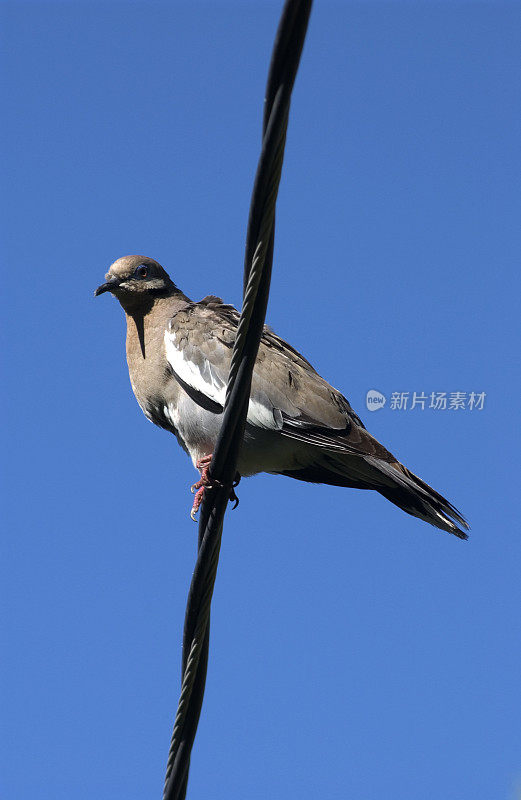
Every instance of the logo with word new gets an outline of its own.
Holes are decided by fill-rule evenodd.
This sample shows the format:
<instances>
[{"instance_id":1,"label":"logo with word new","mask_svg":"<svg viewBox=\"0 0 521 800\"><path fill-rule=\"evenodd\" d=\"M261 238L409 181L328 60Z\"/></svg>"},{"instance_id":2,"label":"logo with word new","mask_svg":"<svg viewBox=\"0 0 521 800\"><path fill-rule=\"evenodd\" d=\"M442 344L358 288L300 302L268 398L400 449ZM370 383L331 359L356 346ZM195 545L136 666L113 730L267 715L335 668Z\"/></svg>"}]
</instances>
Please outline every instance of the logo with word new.
<instances>
[{"instance_id":1,"label":"logo with word new","mask_svg":"<svg viewBox=\"0 0 521 800\"><path fill-rule=\"evenodd\" d=\"M366 406L369 411L376 411L384 407L386 402L386 397L380 392L374 389L367 391L366 398Z\"/></svg>"}]
</instances>

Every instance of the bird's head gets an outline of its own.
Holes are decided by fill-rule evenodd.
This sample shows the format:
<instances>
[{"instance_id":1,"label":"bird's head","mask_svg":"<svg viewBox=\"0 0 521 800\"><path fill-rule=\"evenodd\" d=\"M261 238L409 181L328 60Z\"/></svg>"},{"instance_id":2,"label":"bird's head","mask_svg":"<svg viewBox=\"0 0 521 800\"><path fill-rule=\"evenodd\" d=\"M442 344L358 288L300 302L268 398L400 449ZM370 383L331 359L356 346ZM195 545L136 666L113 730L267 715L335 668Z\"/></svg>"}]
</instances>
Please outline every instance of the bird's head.
<instances>
[{"instance_id":1,"label":"bird's head","mask_svg":"<svg viewBox=\"0 0 521 800\"><path fill-rule=\"evenodd\" d=\"M129 255L116 260L110 267L105 276L105 282L96 289L95 296L108 292L116 296L125 310L136 307L152 304L157 297L168 296L177 290L167 273L158 262L148 257L137 255Z\"/></svg>"}]
</instances>

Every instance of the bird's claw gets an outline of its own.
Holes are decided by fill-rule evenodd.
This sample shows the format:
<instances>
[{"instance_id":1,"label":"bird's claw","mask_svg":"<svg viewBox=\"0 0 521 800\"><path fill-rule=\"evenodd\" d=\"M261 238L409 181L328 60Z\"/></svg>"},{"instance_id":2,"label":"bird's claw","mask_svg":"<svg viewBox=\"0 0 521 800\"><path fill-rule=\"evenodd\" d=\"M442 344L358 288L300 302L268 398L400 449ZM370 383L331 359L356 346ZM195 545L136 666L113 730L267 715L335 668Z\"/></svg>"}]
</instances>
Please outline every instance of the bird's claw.
<instances>
[{"instance_id":1,"label":"bird's claw","mask_svg":"<svg viewBox=\"0 0 521 800\"><path fill-rule=\"evenodd\" d=\"M205 489L218 488L222 487L222 483L215 479L212 479L209 475L208 468L207 466L202 469L200 480L190 487L192 494L195 494L193 505L190 513L191 519L197 522L196 515L202 502L204 491Z\"/></svg>"},{"instance_id":2,"label":"bird's claw","mask_svg":"<svg viewBox=\"0 0 521 800\"><path fill-rule=\"evenodd\" d=\"M229 500L234 503L232 510L235 510L239 504L239 499L234 489L239 485L241 479L241 475L237 472L234 478L232 485L231 492L230 490Z\"/></svg>"},{"instance_id":3,"label":"bird's claw","mask_svg":"<svg viewBox=\"0 0 521 800\"><path fill-rule=\"evenodd\" d=\"M223 484L218 480L210 478L207 467L202 469L201 477L199 481L191 486L191 492L195 495L194 500L190 514L191 519L196 522L197 518L196 516L202 502L205 488L222 488ZM237 472L229 493L229 500L234 503L233 509L237 508L239 503L239 499L234 490L240 481L241 477Z\"/></svg>"},{"instance_id":4,"label":"bird's claw","mask_svg":"<svg viewBox=\"0 0 521 800\"><path fill-rule=\"evenodd\" d=\"M191 511L190 512L191 519L195 522L197 522L196 515L198 511L202 501L205 487L205 485L198 486L196 484L190 488L193 493L196 487L197 487Z\"/></svg>"}]
</instances>

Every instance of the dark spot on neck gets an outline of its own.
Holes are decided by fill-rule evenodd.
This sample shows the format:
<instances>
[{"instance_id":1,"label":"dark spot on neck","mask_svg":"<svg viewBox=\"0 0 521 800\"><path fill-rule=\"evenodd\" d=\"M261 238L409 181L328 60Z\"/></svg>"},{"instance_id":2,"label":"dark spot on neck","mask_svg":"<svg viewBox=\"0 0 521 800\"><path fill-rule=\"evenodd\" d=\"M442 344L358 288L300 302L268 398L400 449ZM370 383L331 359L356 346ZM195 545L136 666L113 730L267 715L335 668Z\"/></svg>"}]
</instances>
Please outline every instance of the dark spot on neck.
<instances>
[{"instance_id":1,"label":"dark spot on neck","mask_svg":"<svg viewBox=\"0 0 521 800\"><path fill-rule=\"evenodd\" d=\"M139 342L142 355L144 360L146 356L145 344L144 327L144 318L145 314L140 311L132 313L127 312L132 318L135 324Z\"/></svg>"},{"instance_id":2,"label":"dark spot on neck","mask_svg":"<svg viewBox=\"0 0 521 800\"><path fill-rule=\"evenodd\" d=\"M149 292L145 293L131 293L118 295L118 299L126 314L133 317L140 316L144 317L151 311L154 304L154 298L149 296Z\"/></svg>"}]
</instances>

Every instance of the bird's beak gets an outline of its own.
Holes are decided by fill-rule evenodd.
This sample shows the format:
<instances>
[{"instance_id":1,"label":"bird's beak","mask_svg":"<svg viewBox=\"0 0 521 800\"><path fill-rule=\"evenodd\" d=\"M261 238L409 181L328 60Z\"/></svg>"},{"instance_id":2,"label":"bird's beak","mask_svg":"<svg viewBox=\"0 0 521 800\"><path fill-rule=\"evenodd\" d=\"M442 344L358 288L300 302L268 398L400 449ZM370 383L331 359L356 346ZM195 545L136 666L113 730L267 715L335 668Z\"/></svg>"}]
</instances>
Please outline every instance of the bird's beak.
<instances>
[{"instance_id":1,"label":"bird's beak","mask_svg":"<svg viewBox=\"0 0 521 800\"><path fill-rule=\"evenodd\" d=\"M100 285L94 292L94 296L98 296L103 293L108 292L112 292L119 286L120 280L116 278L113 278L108 281Z\"/></svg>"}]
</instances>

